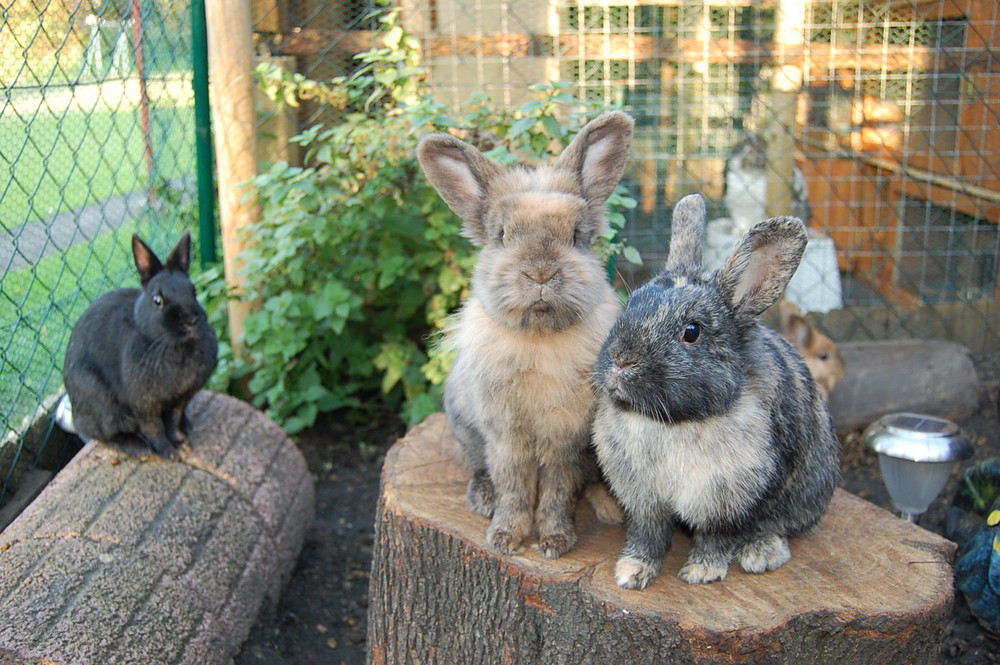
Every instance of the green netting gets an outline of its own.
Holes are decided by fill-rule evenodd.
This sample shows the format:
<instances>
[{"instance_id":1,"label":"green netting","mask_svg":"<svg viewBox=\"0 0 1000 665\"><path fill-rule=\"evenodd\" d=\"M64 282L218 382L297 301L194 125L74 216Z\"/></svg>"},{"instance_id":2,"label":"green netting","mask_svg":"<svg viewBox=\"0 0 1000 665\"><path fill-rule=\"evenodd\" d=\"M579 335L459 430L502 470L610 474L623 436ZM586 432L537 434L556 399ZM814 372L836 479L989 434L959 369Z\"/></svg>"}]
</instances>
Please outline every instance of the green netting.
<instances>
[{"instance_id":1,"label":"green netting","mask_svg":"<svg viewBox=\"0 0 1000 665\"><path fill-rule=\"evenodd\" d=\"M46 457L47 434L27 436L28 429L62 392L62 362L71 326L92 300L109 289L138 283L131 261L130 236L137 231L159 252L168 249L191 220L182 203L193 188L195 166L190 34L190 4L186 1L157 0L81 1L19 0L0 9L0 85L5 93L0 100L0 429L0 506L11 491L17 475Z\"/></svg>"}]
</instances>

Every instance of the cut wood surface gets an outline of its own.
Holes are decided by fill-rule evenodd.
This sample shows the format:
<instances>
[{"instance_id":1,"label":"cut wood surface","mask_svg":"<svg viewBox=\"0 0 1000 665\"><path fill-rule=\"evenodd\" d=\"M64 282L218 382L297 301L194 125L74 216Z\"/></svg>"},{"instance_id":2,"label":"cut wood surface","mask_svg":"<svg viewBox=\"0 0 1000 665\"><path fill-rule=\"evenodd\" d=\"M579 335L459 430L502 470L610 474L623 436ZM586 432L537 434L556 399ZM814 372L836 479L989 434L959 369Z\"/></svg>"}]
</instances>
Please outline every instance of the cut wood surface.
<instances>
[{"instance_id":1,"label":"cut wood surface","mask_svg":"<svg viewBox=\"0 0 1000 665\"><path fill-rule=\"evenodd\" d=\"M690 587L675 577L687 555L689 540L678 534L658 580L646 591L626 591L614 585L613 570L625 537L622 528L600 524L587 504L578 509L578 546L559 560L544 559L530 543L521 556L502 556L489 550L484 535L489 522L466 506L465 489L469 475L451 458L452 438L443 415L437 413L391 448L383 472L369 604L369 661L372 665L493 663L540 664L797 663L879 664L934 663L950 616L954 544L839 489L818 533L791 541L793 559L776 572L748 575L733 565L725 582Z\"/></svg>"}]
</instances>

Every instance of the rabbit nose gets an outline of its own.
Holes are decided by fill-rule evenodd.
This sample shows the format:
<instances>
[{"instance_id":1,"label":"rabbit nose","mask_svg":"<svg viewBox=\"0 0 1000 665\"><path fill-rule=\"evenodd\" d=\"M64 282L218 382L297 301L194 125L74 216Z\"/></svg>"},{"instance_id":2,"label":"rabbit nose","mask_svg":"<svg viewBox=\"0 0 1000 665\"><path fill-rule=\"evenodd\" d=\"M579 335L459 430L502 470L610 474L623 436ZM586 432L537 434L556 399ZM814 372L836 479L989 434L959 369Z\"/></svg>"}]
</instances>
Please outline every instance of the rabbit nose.
<instances>
[{"instance_id":1,"label":"rabbit nose","mask_svg":"<svg viewBox=\"0 0 1000 665\"><path fill-rule=\"evenodd\" d=\"M539 285L545 285L554 278L559 271L558 268L551 268L549 269L538 269L531 271L524 271L523 275L529 279Z\"/></svg>"}]
</instances>

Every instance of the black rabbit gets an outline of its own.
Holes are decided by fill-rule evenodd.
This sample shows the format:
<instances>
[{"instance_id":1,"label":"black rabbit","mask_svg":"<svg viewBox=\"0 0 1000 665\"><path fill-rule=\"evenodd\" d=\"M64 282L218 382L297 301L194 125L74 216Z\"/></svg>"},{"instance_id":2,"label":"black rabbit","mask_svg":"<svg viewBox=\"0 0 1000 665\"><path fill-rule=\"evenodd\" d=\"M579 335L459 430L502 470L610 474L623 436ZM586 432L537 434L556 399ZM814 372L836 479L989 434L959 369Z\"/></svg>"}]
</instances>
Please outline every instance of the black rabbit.
<instances>
[{"instance_id":1,"label":"black rabbit","mask_svg":"<svg viewBox=\"0 0 1000 665\"><path fill-rule=\"evenodd\" d=\"M827 408L801 356L778 333L760 325L756 317L777 300L797 267L807 241L803 222L793 217L772 218L753 226L717 272L706 271L701 264L705 206L700 196L692 194L677 203L666 270L632 294L626 310L612 329L595 363L594 378L601 394L595 424L595 445L601 465L626 514L627 546L615 569L621 587L640 589L650 585L661 570L675 524L687 525L693 532L690 556L678 576L691 584L725 579L730 562L736 560L746 572L759 573L778 568L791 557L787 538L810 532L819 522L831 499L839 468L839 447Z\"/></svg>"},{"instance_id":2,"label":"black rabbit","mask_svg":"<svg viewBox=\"0 0 1000 665\"><path fill-rule=\"evenodd\" d=\"M186 231L164 264L136 234L132 238L132 251L143 289L123 288L104 294L89 307L76 324L70 338L64 366L64 382L72 406L73 424L79 435L108 442L129 443L137 439L151 447L159 456L170 458L185 440L189 425L185 412L189 400L202 388L217 364L217 337L195 295L189 275L191 237Z\"/></svg>"}]
</instances>

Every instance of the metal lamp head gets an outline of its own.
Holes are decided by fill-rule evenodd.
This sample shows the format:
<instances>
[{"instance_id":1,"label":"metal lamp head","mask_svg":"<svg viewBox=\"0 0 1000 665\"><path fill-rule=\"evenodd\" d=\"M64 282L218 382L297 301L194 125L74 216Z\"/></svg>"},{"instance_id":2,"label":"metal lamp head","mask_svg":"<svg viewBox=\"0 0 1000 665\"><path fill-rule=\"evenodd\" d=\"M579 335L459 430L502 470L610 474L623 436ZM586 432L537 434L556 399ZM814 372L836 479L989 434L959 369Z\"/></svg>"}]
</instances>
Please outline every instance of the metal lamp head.
<instances>
[{"instance_id":1,"label":"metal lamp head","mask_svg":"<svg viewBox=\"0 0 1000 665\"><path fill-rule=\"evenodd\" d=\"M915 522L918 515L924 513L946 484L954 463L971 457L974 451L969 440L952 421L925 415L910 413L894 413L882 417L870 425L864 432L864 442L878 454L883 479L895 506L908 521Z\"/></svg>"}]
</instances>

